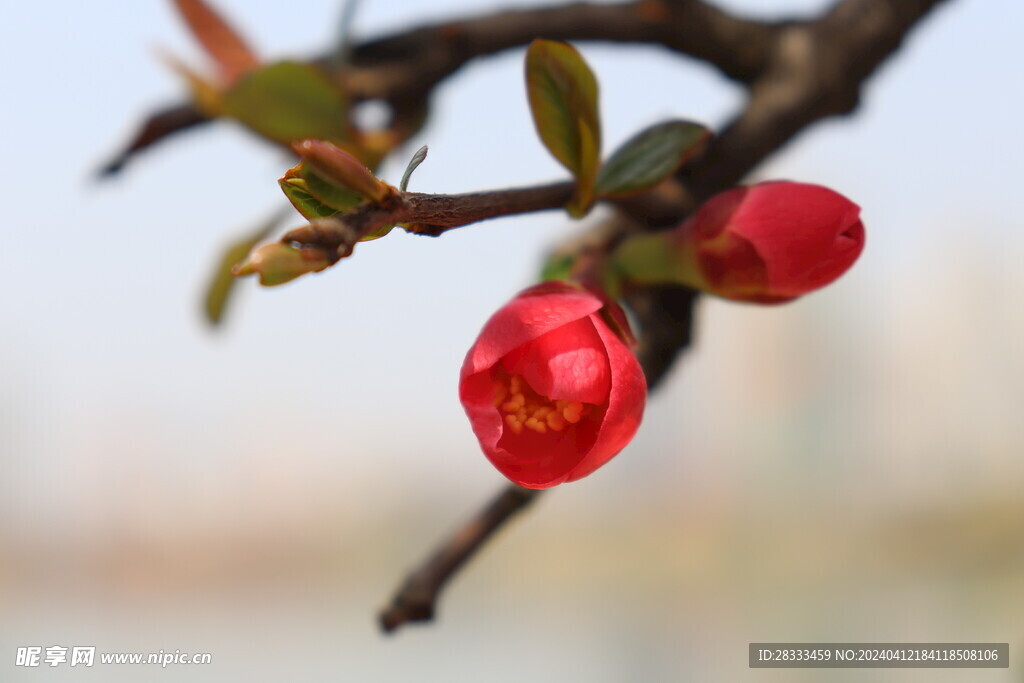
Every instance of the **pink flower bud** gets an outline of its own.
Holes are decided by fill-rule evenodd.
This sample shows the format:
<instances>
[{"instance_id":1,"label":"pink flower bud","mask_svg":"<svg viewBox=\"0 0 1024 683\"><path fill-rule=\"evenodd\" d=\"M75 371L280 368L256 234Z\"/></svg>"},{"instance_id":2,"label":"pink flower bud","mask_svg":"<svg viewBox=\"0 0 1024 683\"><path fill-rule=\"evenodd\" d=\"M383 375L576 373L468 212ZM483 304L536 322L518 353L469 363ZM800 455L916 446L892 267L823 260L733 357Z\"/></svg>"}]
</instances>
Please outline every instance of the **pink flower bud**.
<instances>
[{"instance_id":1,"label":"pink flower bud","mask_svg":"<svg viewBox=\"0 0 1024 683\"><path fill-rule=\"evenodd\" d=\"M620 307L589 292L565 283L553 282L532 287L520 293L491 317L466 357L460 376L460 398L483 451L495 467L510 480L527 488L547 488L588 475L621 451L630 442L640 423L646 399L646 382L642 371L625 338L630 334Z\"/></svg>"},{"instance_id":2,"label":"pink flower bud","mask_svg":"<svg viewBox=\"0 0 1024 683\"><path fill-rule=\"evenodd\" d=\"M863 249L865 235L859 207L841 195L823 186L779 181L732 189L715 196L703 204L693 216L676 230L677 243L682 252L695 261L700 286L715 294L732 299L762 303L784 302L819 288L838 278L853 264Z\"/></svg>"}]
</instances>

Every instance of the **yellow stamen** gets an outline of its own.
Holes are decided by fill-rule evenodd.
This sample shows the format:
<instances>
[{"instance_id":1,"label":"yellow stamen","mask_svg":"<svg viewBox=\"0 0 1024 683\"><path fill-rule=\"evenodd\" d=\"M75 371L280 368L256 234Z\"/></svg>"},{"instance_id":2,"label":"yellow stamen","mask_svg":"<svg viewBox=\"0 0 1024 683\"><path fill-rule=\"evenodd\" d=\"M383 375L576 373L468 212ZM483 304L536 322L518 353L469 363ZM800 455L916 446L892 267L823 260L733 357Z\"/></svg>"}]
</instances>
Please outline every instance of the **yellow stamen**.
<instances>
[{"instance_id":1,"label":"yellow stamen","mask_svg":"<svg viewBox=\"0 0 1024 683\"><path fill-rule=\"evenodd\" d=\"M566 421L573 424L578 423L582 417L583 413L583 407L582 403L576 402L571 402L566 405L562 411L562 414Z\"/></svg>"},{"instance_id":2,"label":"yellow stamen","mask_svg":"<svg viewBox=\"0 0 1024 683\"><path fill-rule=\"evenodd\" d=\"M536 418L530 417L525 423L525 427L539 433L545 433L547 429L546 423L540 421Z\"/></svg>"},{"instance_id":3,"label":"yellow stamen","mask_svg":"<svg viewBox=\"0 0 1024 683\"><path fill-rule=\"evenodd\" d=\"M521 393L514 393L509 401L504 402L501 406L502 411L510 413L515 412L522 408L525 404L525 396Z\"/></svg>"},{"instance_id":4,"label":"yellow stamen","mask_svg":"<svg viewBox=\"0 0 1024 683\"><path fill-rule=\"evenodd\" d=\"M568 426L579 423L583 417L589 413L591 407L580 402L575 402L558 399L554 401L537 394L520 375L511 375L506 383L496 384L494 403L504 415L504 424L515 434L521 434L524 428L540 434L563 431Z\"/></svg>"},{"instance_id":5,"label":"yellow stamen","mask_svg":"<svg viewBox=\"0 0 1024 683\"><path fill-rule=\"evenodd\" d=\"M520 434L523 428L523 424L517 419L515 415L510 414L505 416L505 422L512 431L516 434Z\"/></svg>"}]
</instances>

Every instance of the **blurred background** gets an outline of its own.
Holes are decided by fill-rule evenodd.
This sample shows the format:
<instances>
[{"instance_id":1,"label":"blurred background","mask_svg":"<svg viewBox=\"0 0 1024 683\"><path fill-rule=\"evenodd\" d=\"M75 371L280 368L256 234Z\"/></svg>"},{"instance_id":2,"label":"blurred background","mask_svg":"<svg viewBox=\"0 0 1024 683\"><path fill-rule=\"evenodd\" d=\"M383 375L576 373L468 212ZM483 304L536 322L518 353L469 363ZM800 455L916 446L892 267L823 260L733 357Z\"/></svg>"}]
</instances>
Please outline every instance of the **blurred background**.
<instances>
[{"instance_id":1,"label":"blurred background","mask_svg":"<svg viewBox=\"0 0 1024 683\"><path fill-rule=\"evenodd\" d=\"M284 202L275 183L289 159L231 123L218 123L154 148L112 182L96 183L92 175L151 109L183 96L182 84L154 58L157 45L203 65L203 57L166 1L10 4L0 27L6 105L0 109L4 206L0 246L0 680L136 681L138 666L15 668L17 647L95 645L100 652L210 652L210 666L169 666L165 680L924 681L1020 680L1024 642L1024 209L1020 206L1022 94L1017 82L1024 4L952 0L929 17L868 86L856 116L817 125L772 159L757 176L828 184L861 204L869 242L858 264L832 287L780 308L764 308L707 300L700 305L696 343L651 402L634 444L592 477L556 490L503 532L449 587L436 624L381 636L374 616L412 565L504 483L482 456L455 397L463 354L490 313L534 278L544 250L577 229L558 212L486 223L433 240L400 234L359 246L355 257L323 273L271 290L244 280L224 330L210 330L201 317L201 293L223 246ZM380 173L394 183L416 146L430 144L430 156L411 181L416 191L458 192L562 178L562 172L535 137L521 81L521 51L473 63L437 90L432 123ZM741 103L742 92L705 66L655 49L581 46L601 82L606 151L648 124L678 115L720 126ZM749 670L747 642L1010 641L1010 670ZM340 2L216 1L265 57L310 56L331 45ZM493 7L484 0L364 0L354 29L362 37ZM717 0L724 7L762 17L816 13L823 0Z\"/></svg>"}]
</instances>

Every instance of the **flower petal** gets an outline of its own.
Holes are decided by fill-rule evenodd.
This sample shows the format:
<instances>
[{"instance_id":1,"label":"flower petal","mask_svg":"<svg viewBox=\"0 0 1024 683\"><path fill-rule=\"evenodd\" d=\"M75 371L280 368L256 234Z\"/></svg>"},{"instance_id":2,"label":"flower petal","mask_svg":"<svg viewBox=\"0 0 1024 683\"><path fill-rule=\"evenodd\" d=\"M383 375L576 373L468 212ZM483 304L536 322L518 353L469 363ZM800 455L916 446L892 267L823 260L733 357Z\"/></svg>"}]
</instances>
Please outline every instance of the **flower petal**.
<instances>
[{"instance_id":1,"label":"flower petal","mask_svg":"<svg viewBox=\"0 0 1024 683\"><path fill-rule=\"evenodd\" d=\"M461 373L463 377L491 367L512 350L557 328L584 317L601 308L602 302L590 293L563 283L545 283L523 291L494 314L487 322L465 360Z\"/></svg>"},{"instance_id":2,"label":"flower petal","mask_svg":"<svg viewBox=\"0 0 1024 683\"><path fill-rule=\"evenodd\" d=\"M506 430L500 413L493 403L497 382L494 376L502 371L486 370L464 378L460 384L460 398L475 434L485 455L502 474L515 483L530 488L546 488L564 482L571 472L587 454L595 443L605 411L602 409L561 434L550 432L542 435L526 429L519 434Z\"/></svg>"},{"instance_id":3,"label":"flower petal","mask_svg":"<svg viewBox=\"0 0 1024 683\"><path fill-rule=\"evenodd\" d=\"M611 387L608 404L596 441L584 458L569 473L565 481L574 481L590 474L617 454L630 442L640 425L645 405L647 388L645 377L637 359L624 342L605 325L595 323L595 327L606 347L611 373Z\"/></svg>"},{"instance_id":4,"label":"flower petal","mask_svg":"<svg viewBox=\"0 0 1024 683\"><path fill-rule=\"evenodd\" d=\"M502 360L502 365L508 373L522 375L535 392L553 400L575 401L592 404L602 404L606 402L610 386L610 374L604 345L590 317L585 317L557 328L529 342L507 354Z\"/></svg>"},{"instance_id":5,"label":"flower petal","mask_svg":"<svg viewBox=\"0 0 1024 683\"><path fill-rule=\"evenodd\" d=\"M798 295L824 285L840 276L859 256L863 243L863 225L859 232L850 232L859 222L859 207L842 195L822 186L789 182L769 182L749 188L741 204L729 220L731 230L749 240L766 263L769 283L774 293Z\"/></svg>"},{"instance_id":6,"label":"flower petal","mask_svg":"<svg viewBox=\"0 0 1024 683\"><path fill-rule=\"evenodd\" d=\"M724 296L735 297L749 293L759 294L767 290L768 282L766 266L761 256L748 239L734 232L726 231L712 239L697 246L698 261L702 275L714 292L721 292Z\"/></svg>"},{"instance_id":7,"label":"flower petal","mask_svg":"<svg viewBox=\"0 0 1024 683\"><path fill-rule=\"evenodd\" d=\"M519 485L529 488L549 488L569 480L571 474L588 455L594 444L601 425L603 410L591 419L586 419L561 434L538 434L526 429L520 434L505 433L494 452L484 452L494 466L506 477Z\"/></svg>"},{"instance_id":8,"label":"flower petal","mask_svg":"<svg viewBox=\"0 0 1024 683\"><path fill-rule=\"evenodd\" d=\"M729 190L709 199L678 230L681 246L692 248L708 290L727 298L766 303L777 303L790 300L828 284L844 273L858 259L864 243L864 230L859 218L860 208L848 199L828 188L817 185L784 181L773 181Z\"/></svg>"},{"instance_id":9,"label":"flower petal","mask_svg":"<svg viewBox=\"0 0 1024 683\"><path fill-rule=\"evenodd\" d=\"M489 370L461 378L459 388L460 398L473 430L488 457L497 452L497 444L502 435L503 429L502 417L494 405L493 399L496 386Z\"/></svg>"},{"instance_id":10,"label":"flower petal","mask_svg":"<svg viewBox=\"0 0 1024 683\"><path fill-rule=\"evenodd\" d=\"M526 290L492 317L467 355L460 379L460 398L484 453L494 466L511 481L528 488L546 488L584 476L618 453L636 432L647 390L639 365L622 335L631 338L622 311L601 309L617 305L569 284L549 283ZM502 403L515 374L523 378L533 391L523 391L535 403L539 397L581 403L582 409L544 430L535 422L542 413L517 417ZM609 327L604 314L609 314L623 329L618 332ZM608 424L610 418L624 424Z\"/></svg>"}]
</instances>

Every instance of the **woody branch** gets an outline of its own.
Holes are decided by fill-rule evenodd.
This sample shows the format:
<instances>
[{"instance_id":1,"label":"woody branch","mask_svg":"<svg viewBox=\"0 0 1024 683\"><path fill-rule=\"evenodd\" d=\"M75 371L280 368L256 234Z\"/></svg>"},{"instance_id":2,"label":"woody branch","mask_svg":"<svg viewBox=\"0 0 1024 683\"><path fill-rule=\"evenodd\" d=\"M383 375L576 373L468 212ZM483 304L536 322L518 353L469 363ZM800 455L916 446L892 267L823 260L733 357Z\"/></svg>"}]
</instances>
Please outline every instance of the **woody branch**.
<instances>
[{"instance_id":1,"label":"woody branch","mask_svg":"<svg viewBox=\"0 0 1024 683\"><path fill-rule=\"evenodd\" d=\"M640 0L611 6L586 3L511 11L424 26L354 46L349 63L336 73L354 100L381 99L391 103L397 117L418 115L436 86L474 59L525 45L537 37L575 41L650 44L712 64L723 76L745 85L748 101L702 156L680 170L674 185L616 205L622 229L657 229L675 224L703 200L741 181L754 167L820 118L854 112L864 82L886 58L898 49L909 30L942 0L842 0L814 20L753 21L737 17L698 0ZM435 235L476 220L561 206L571 188L566 184L525 190L463 195L404 195L396 206L361 209L341 222L318 222L285 236L302 242L341 245L369 225L383 222L410 223L415 231ZM443 545L409 578L383 615L384 627L392 630L407 622L431 618L441 588L504 522L537 496L511 486ZM650 387L656 387L690 339L696 293L683 287L662 287L632 293L628 301L640 325L640 356ZM207 119L191 105L177 105L152 115L125 149L101 171L107 175L118 172L133 155L168 136L205 123Z\"/></svg>"},{"instance_id":2,"label":"woody branch","mask_svg":"<svg viewBox=\"0 0 1024 683\"><path fill-rule=\"evenodd\" d=\"M746 84L756 79L767 62L765 51L783 24L757 22L741 19L698 0L642 0L610 6L585 3L507 11L427 25L358 44L351 50L348 63L335 74L355 101L377 99L390 102L398 116L421 107L436 86L473 60L526 45L538 37L570 41L660 45L675 53L708 62L729 78ZM151 114L126 147L99 171L103 176L117 174L134 155L173 134L202 125L210 120L192 104L183 103L170 106ZM327 69L335 68L330 56L316 60Z\"/></svg>"},{"instance_id":3,"label":"woody branch","mask_svg":"<svg viewBox=\"0 0 1024 683\"><path fill-rule=\"evenodd\" d=\"M381 228L402 223L410 233L438 237L449 230L492 218L563 207L573 194L574 186L570 181L532 187L469 193L454 195L399 192L378 203L365 203L350 212L333 217L315 220L307 225L289 231L281 238L282 242L323 249L328 255L330 261L349 255L357 241Z\"/></svg>"},{"instance_id":4,"label":"woody branch","mask_svg":"<svg viewBox=\"0 0 1024 683\"><path fill-rule=\"evenodd\" d=\"M741 181L755 166L817 120L855 111L863 83L887 57L898 49L909 30L942 0L841 0L817 20L763 24L735 19L696 0L680 0L620 5L632 12L661 8L676 18L689 11L706 23L670 24L651 41L669 45L664 33L671 32L680 51L711 61L727 75L748 84L748 102L701 158L679 171L677 188L656 198L651 211L645 207L644 198L623 206L624 219L641 222L651 229L675 223L704 199ZM445 541L431 557L409 575L381 616L382 627L389 632L408 622L432 619L441 589L506 521L537 497L538 491L525 496L517 486L509 486L486 508ZM641 344L639 356L651 388L657 387L680 352L690 343L696 293L688 288L668 287L635 292L627 302L638 316ZM537 25L524 41L540 36L587 40L581 33L552 34L545 25ZM721 29L713 34L714 49L705 49L708 34L698 35L710 26ZM562 10L584 14L597 10L590 5L573 5ZM591 39L613 39L593 33ZM665 195L673 199L665 209Z\"/></svg>"}]
</instances>

